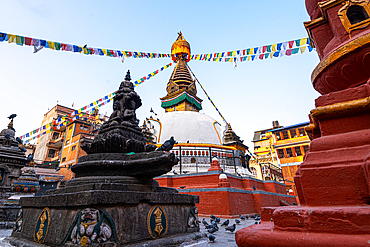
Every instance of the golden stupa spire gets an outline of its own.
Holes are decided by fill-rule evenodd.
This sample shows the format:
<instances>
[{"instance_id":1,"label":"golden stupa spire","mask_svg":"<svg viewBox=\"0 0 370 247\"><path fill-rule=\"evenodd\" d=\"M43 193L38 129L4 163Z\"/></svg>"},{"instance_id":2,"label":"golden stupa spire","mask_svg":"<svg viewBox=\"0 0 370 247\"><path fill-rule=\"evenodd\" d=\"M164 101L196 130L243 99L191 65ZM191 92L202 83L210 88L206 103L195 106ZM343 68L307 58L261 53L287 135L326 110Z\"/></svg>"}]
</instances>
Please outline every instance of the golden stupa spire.
<instances>
[{"instance_id":1,"label":"golden stupa spire","mask_svg":"<svg viewBox=\"0 0 370 247\"><path fill-rule=\"evenodd\" d=\"M166 112L173 111L198 111L202 109L201 104L202 100L196 96L197 92L195 81L192 77L187 64L190 60L191 55L190 48L190 44L186 41L181 32L179 32L177 39L173 44L171 48L172 58L175 63L177 63L167 85L167 95L161 99L162 103L161 107L165 108Z\"/></svg>"},{"instance_id":2,"label":"golden stupa spire","mask_svg":"<svg viewBox=\"0 0 370 247\"><path fill-rule=\"evenodd\" d=\"M182 34L181 30L178 34L178 38L177 39L173 44L171 48L171 52L173 56L173 58L172 56L173 61L177 63L179 59L184 58L185 61L188 62L190 61L191 52L190 51L190 45L185 39L182 35Z\"/></svg>"}]
</instances>

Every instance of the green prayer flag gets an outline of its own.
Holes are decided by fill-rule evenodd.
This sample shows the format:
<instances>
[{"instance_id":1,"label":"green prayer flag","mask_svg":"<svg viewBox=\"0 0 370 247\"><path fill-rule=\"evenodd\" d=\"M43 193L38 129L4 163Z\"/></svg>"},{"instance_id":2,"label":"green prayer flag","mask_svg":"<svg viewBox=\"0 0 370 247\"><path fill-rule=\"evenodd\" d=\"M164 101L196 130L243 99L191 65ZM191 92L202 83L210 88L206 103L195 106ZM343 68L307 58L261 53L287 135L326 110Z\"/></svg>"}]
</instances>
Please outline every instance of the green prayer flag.
<instances>
[{"instance_id":1,"label":"green prayer flag","mask_svg":"<svg viewBox=\"0 0 370 247\"><path fill-rule=\"evenodd\" d=\"M295 40L296 46L299 47L300 45L300 43L301 39L297 39L299 40Z\"/></svg>"},{"instance_id":2,"label":"green prayer flag","mask_svg":"<svg viewBox=\"0 0 370 247\"><path fill-rule=\"evenodd\" d=\"M296 48L292 49L292 54L297 54L299 52L299 48Z\"/></svg>"},{"instance_id":3,"label":"green prayer flag","mask_svg":"<svg viewBox=\"0 0 370 247\"><path fill-rule=\"evenodd\" d=\"M268 45L267 48L267 52L271 52L271 49L272 45Z\"/></svg>"},{"instance_id":4,"label":"green prayer flag","mask_svg":"<svg viewBox=\"0 0 370 247\"><path fill-rule=\"evenodd\" d=\"M60 50L61 48L61 43L55 42L54 43L55 50Z\"/></svg>"}]
</instances>

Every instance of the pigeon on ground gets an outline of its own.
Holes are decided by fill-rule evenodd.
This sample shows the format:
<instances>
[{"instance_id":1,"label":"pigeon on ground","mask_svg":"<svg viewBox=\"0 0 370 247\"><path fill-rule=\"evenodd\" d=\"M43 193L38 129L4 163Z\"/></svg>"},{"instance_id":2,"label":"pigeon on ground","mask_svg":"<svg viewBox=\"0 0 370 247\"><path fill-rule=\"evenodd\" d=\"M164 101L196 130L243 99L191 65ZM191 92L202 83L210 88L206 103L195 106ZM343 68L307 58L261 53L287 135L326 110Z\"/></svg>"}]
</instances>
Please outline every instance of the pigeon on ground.
<instances>
[{"instance_id":1,"label":"pigeon on ground","mask_svg":"<svg viewBox=\"0 0 370 247\"><path fill-rule=\"evenodd\" d=\"M249 215L246 215L245 218L248 219L250 218Z\"/></svg>"},{"instance_id":2,"label":"pigeon on ground","mask_svg":"<svg viewBox=\"0 0 370 247\"><path fill-rule=\"evenodd\" d=\"M204 226L208 225L208 222L204 219L206 218L203 218L202 222Z\"/></svg>"},{"instance_id":3,"label":"pigeon on ground","mask_svg":"<svg viewBox=\"0 0 370 247\"><path fill-rule=\"evenodd\" d=\"M225 228L226 231L234 232L236 228L236 224L232 224L234 225Z\"/></svg>"},{"instance_id":4,"label":"pigeon on ground","mask_svg":"<svg viewBox=\"0 0 370 247\"><path fill-rule=\"evenodd\" d=\"M180 189L183 189L187 186L180 186Z\"/></svg>"},{"instance_id":5,"label":"pigeon on ground","mask_svg":"<svg viewBox=\"0 0 370 247\"><path fill-rule=\"evenodd\" d=\"M229 222L229 220L224 221L221 225L222 226L228 226Z\"/></svg>"},{"instance_id":6,"label":"pigeon on ground","mask_svg":"<svg viewBox=\"0 0 370 247\"><path fill-rule=\"evenodd\" d=\"M183 171L184 174L186 174L190 171Z\"/></svg>"},{"instance_id":7,"label":"pigeon on ground","mask_svg":"<svg viewBox=\"0 0 370 247\"><path fill-rule=\"evenodd\" d=\"M210 225L205 225L205 229L210 229L214 228L212 224Z\"/></svg>"},{"instance_id":8,"label":"pigeon on ground","mask_svg":"<svg viewBox=\"0 0 370 247\"><path fill-rule=\"evenodd\" d=\"M213 228L212 228L208 230L209 233L213 233L217 231L217 229Z\"/></svg>"},{"instance_id":9,"label":"pigeon on ground","mask_svg":"<svg viewBox=\"0 0 370 247\"><path fill-rule=\"evenodd\" d=\"M214 235L210 234L209 233L208 239L212 242L214 242L216 238Z\"/></svg>"},{"instance_id":10,"label":"pigeon on ground","mask_svg":"<svg viewBox=\"0 0 370 247\"><path fill-rule=\"evenodd\" d=\"M245 217L242 215L240 215L240 219L243 220L245 220Z\"/></svg>"},{"instance_id":11,"label":"pigeon on ground","mask_svg":"<svg viewBox=\"0 0 370 247\"><path fill-rule=\"evenodd\" d=\"M240 224L240 220L236 219L235 218L235 223L238 224Z\"/></svg>"},{"instance_id":12,"label":"pigeon on ground","mask_svg":"<svg viewBox=\"0 0 370 247\"><path fill-rule=\"evenodd\" d=\"M219 230L219 229L216 222L212 221L212 224L211 224L213 227L214 228L217 230Z\"/></svg>"},{"instance_id":13,"label":"pigeon on ground","mask_svg":"<svg viewBox=\"0 0 370 247\"><path fill-rule=\"evenodd\" d=\"M220 218L218 216L215 221L217 222L215 223L220 223Z\"/></svg>"},{"instance_id":14,"label":"pigeon on ground","mask_svg":"<svg viewBox=\"0 0 370 247\"><path fill-rule=\"evenodd\" d=\"M255 223L256 225L259 224L257 221Z\"/></svg>"},{"instance_id":15,"label":"pigeon on ground","mask_svg":"<svg viewBox=\"0 0 370 247\"><path fill-rule=\"evenodd\" d=\"M261 220L261 216L260 215L256 215L255 218L256 222L258 220Z\"/></svg>"},{"instance_id":16,"label":"pigeon on ground","mask_svg":"<svg viewBox=\"0 0 370 247\"><path fill-rule=\"evenodd\" d=\"M171 150L172 149L174 144L177 144L176 140L175 142L173 135L170 139L165 141L156 151L167 151L167 152Z\"/></svg>"},{"instance_id":17,"label":"pigeon on ground","mask_svg":"<svg viewBox=\"0 0 370 247\"><path fill-rule=\"evenodd\" d=\"M173 174L178 175L178 173L174 170L173 169Z\"/></svg>"},{"instance_id":18,"label":"pigeon on ground","mask_svg":"<svg viewBox=\"0 0 370 247\"><path fill-rule=\"evenodd\" d=\"M257 215L252 215L249 217L254 219L256 216Z\"/></svg>"},{"instance_id":19,"label":"pigeon on ground","mask_svg":"<svg viewBox=\"0 0 370 247\"><path fill-rule=\"evenodd\" d=\"M213 215L211 215L210 218L215 220L217 218Z\"/></svg>"}]
</instances>

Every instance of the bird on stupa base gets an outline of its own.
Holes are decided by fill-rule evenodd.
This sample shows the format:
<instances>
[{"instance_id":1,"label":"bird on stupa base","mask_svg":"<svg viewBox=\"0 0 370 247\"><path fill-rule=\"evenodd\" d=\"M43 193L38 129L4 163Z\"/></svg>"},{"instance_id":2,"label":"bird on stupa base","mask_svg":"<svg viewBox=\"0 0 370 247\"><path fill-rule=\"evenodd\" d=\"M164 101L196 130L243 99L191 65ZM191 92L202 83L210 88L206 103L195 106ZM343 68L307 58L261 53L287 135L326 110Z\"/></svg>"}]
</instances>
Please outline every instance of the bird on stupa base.
<instances>
[{"instance_id":1,"label":"bird on stupa base","mask_svg":"<svg viewBox=\"0 0 370 247\"><path fill-rule=\"evenodd\" d=\"M168 152L173 149L174 144L178 144L177 143L174 138L173 135L170 139L165 141L156 151L164 151Z\"/></svg>"}]
</instances>

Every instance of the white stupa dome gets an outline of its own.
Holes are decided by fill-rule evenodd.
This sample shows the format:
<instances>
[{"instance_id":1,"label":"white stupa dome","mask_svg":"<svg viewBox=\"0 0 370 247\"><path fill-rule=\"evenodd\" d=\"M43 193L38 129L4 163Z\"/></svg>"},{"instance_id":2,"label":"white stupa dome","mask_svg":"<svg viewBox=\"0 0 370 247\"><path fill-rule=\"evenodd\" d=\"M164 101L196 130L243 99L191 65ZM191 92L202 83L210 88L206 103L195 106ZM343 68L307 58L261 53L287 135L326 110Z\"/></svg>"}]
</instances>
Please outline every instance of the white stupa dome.
<instances>
[{"instance_id":1,"label":"white stupa dome","mask_svg":"<svg viewBox=\"0 0 370 247\"><path fill-rule=\"evenodd\" d=\"M222 174L219 175L219 179L227 179L227 175L222 173Z\"/></svg>"},{"instance_id":2,"label":"white stupa dome","mask_svg":"<svg viewBox=\"0 0 370 247\"><path fill-rule=\"evenodd\" d=\"M196 112L190 111L175 111L165 113L155 116L155 119L159 119L159 122L155 121L150 122L152 126L155 129L154 134L158 139L158 143L162 143L169 139L173 136L175 140L179 143L205 143L222 145L223 141L222 139L224 134L225 125L221 125L215 120L209 116L203 113Z\"/></svg>"}]
</instances>

